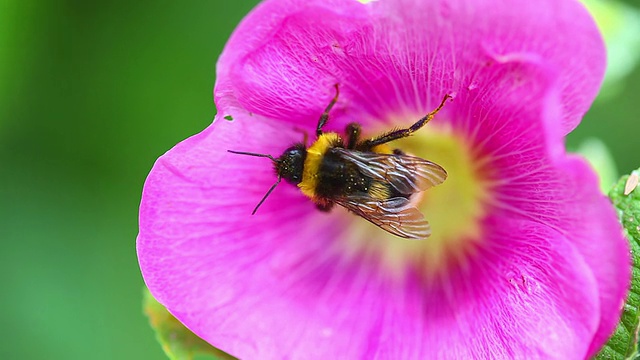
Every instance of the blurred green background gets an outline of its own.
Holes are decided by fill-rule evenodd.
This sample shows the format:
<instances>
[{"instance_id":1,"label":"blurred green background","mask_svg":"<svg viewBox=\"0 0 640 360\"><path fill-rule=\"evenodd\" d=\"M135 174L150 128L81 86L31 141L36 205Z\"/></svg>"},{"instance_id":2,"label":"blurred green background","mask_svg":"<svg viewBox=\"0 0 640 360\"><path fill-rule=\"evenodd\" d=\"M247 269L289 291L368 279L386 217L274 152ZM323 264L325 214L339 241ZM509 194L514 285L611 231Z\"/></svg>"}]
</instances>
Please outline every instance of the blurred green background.
<instances>
[{"instance_id":1,"label":"blurred green background","mask_svg":"<svg viewBox=\"0 0 640 360\"><path fill-rule=\"evenodd\" d=\"M215 77L215 61L234 26L258 1L124 2L0 0L0 240L0 273L2 277L0 345L0 359L165 359L141 310L142 282L136 258L137 211L143 182L155 159L181 140L204 129L216 114L211 95ZM599 136L609 147L621 172L627 172L640 166L638 112L640 88L640 71L637 67L619 86L616 95L597 102L578 130L568 139L571 146L590 136Z\"/></svg>"}]
</instances>

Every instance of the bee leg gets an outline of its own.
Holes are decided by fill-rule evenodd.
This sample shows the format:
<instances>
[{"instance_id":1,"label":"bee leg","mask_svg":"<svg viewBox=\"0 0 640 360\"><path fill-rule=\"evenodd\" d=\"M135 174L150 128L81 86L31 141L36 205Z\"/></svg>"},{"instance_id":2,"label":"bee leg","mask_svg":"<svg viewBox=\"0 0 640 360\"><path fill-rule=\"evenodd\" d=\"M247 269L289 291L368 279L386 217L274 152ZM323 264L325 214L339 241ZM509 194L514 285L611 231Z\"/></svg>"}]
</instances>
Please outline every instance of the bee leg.
<instances>
[{"instance_id":1,"label":"bee leg","mask_svg":"<svg viewBox=\"0 0 640 360\"><path fill-rule=\"evenodd\" d=\"M347 140L347 144L346 148L349 149L355 149L359 140L361 131L361 126L357 123L351 123L347 125L346 130Z\"/></svg>"},{"instance_id":2,"label":"bee leg","mask_svg":"<svg viewBox=\"0 0 640 360\"><path fill-rule=\"evenodd\" d=\"M294 130L303 134L303 143L306 149L308 142L308 134L306 130L296 127L294 127Z\"/></svg>"},{"instance_id":3,"label":"bee leg","mask_svg":"<svg viewBox=\"0 0 640 360\"><path fill-rule=\"evenodd\" d=\"M317 125L316 132L316 136L318 136L322 135L322 129L328 120L329 113L330 111L337 101L339 96L339 84L335 84L335 88L336 92L334 97L328 105L323 113L320 118Z\"/></svg>"},{"instance_id":4,"label":"bee leg","mask_svg":"<svg viewBox=\"0 0 640 360\"><path fill-rule=\"evenodd\" d=\"M393 154L398 155L405 155L406 153L399 149L394 149L393 152Z\"/></svg>"},{"instance_id":5,"label":"bee leg","mask_svg":"<svg viewBox=\"0 0 640 360\"><path fill-rule=\"evenodd\" d=\"M452 95L446 94L438 107L419 120L408 128L393 131L371 139L367 140L363 142L363 146L367 148L371 148L388 142L409 136L414 132L418 130L432 120L437 113L442 109L448 99L452 98Z\"/></svg>"},{"instance_id":6,"label":"bee leg","mask_svg":"<svg viewBox=\"0 0 640 360\"><path fill-rule=\"evenodd\" d=\"M333 208L334 204L335 203L329 202L320 202L316 203L316 208L321 211L326 212L328 212Z\"/></svg>"}]
</instances>

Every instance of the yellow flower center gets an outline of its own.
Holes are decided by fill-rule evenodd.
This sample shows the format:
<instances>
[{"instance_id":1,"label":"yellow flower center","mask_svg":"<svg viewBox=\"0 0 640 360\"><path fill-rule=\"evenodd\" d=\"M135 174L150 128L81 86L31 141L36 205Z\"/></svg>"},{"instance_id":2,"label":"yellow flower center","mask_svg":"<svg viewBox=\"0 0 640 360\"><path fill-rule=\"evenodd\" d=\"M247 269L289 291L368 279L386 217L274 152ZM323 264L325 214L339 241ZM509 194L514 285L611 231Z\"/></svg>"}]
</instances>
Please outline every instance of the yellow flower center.
<instances>
[{"instance_id":1,"label":"yellow flower center","mask_svg":"<svg viewBox=\"0 0 640 360\"><path fill-rule=\"evenodd\" d=\"M450 128L440 125L430 124L410 137L390 144L392 148L399 148L405 152L437 163L446 169L448 177L445 182L423 193L418 206L431 225L432 235L424 240L405 240L389 234L364 220L354 221L345 240L345 250L349 253L365 253L376 257L396 275L402 276L408 264L423 270L426 277L437 275L442 271L446 271L448 265L464 266L482 240L482 231L480 222L484 215L483 203L490 191L488 178L478 165L479 162L465 138Z\"/></svg>"}]
</instances>

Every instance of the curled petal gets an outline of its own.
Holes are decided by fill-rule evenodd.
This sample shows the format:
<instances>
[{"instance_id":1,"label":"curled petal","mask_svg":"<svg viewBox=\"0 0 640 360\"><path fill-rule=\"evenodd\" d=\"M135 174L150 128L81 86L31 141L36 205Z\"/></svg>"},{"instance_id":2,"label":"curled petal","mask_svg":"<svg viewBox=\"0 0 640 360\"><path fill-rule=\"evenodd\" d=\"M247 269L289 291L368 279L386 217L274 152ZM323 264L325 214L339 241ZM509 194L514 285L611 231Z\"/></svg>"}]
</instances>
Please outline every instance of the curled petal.
<instances>
[{"instance_id":1,"label":"curled petal","mask_svg":"<svg viewBox=\"0 0 640 360\"><path fill-rule=\"evenodd\" d=\"M487 0L479 1L457 0L421 1L414 0L376 1L364 4L351 0L332 1L308 0L270 1L261 4L242 22L228 43L218 63L218 80L215 93L217 108L239 105L255 113L286 120L300 125L311 126L331 98L333 84L340 83L346 89L335 112L335 125L339 130L349 121L371 122L407 112L420 113L447 93L459 94L462 90L494 86L496 79L489 66L509 59L510 54L535 54L560 70L557 75L562 109L561 131L564 135L576 126L595 96L601 82L605 65L604 46L597 29L585 9L576 1L560 1L550 0L520 3L516 6L509 0ZM557 36L568 32L572 36ZM343 117L348 111L350 119Z\"/></svg>"}]
</instances>

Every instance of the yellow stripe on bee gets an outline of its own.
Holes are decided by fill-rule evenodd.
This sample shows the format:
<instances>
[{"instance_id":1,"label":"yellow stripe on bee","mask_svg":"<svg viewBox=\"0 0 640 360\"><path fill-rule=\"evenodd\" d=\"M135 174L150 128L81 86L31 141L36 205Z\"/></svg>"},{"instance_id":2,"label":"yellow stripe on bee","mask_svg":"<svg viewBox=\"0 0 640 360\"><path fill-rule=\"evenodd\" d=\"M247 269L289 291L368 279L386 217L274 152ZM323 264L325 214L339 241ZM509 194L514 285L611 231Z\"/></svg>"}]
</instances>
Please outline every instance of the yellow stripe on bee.
<instances>
[{"instance_id":1,"label":"yellow stripe on bee","mask_svg":"<svg viewBox=\"0 0 640 360\"><path fill-rule=\"evenodd\" d=\"M342 143L340 136L336 133L326 133L319 136L318 138L307 150L302 179L298 186L305 195L311 198L315 198L315 190L317 187L319 180L319 171L325 154L329 148L334 147L336 143Z\"/></svg>"},{"instance_id":2,"label":"yellow stripe on bee","mask_svg":"<svg viewBox=\"0 0 640 360\"><path fill-rule=\"evenodd\" d=\"M376 146L371 149L372 152L382 154L393 154L393 150L387 145L386 144L382 144L377 146Z\"/></svg>"},{"instance_id":3,"label":"yellow stripe on bee","mask_svg":"<svg viewBox=\"0 0 640 360\"><path fill-rule=\"evenodd\" d=\"M388 187L384 184L380 182L374 181L370 186L369 191L368 189L368 194L372 199L379 200L385 200L389 199L390 195L390 192Z\"/></svg>"}]
</instances>

